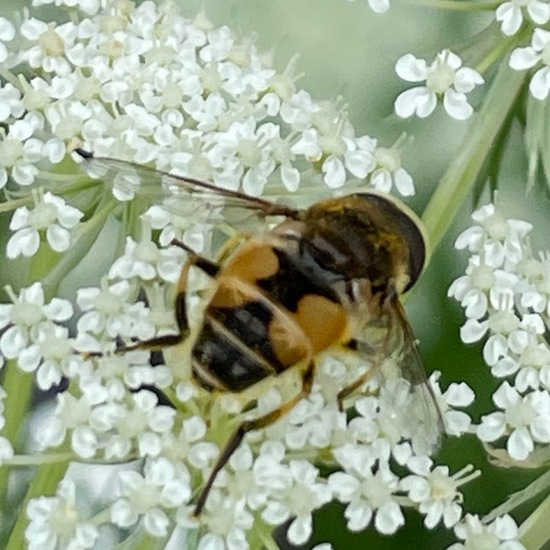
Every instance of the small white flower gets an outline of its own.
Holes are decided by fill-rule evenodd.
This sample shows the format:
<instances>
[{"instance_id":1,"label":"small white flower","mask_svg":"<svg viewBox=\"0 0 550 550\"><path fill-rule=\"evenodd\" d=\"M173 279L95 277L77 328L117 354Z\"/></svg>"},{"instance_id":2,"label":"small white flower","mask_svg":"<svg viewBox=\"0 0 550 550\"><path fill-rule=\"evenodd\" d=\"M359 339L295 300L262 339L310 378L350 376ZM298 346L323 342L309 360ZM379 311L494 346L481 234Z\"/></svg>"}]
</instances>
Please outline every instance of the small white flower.
<instances>
[{"instance_id":1,"label":"small white flower","mask_svg":"<svg viewBox=\"0 0 550 550\"><path fill-rule=\"evenodd\" d=\"M374 153L374 158L376 162L376 166L370 177L370 183L376 189L385 193L389 193L394 185L401 196L410 196L414 195L415 191L413 180L409 173L402 167L400 153L397 147L395 146L391 148L378 147Z\"/></svg>"},{"instance_id":2,"label":"small white flower","mask_svg":"<svg viewBox=\"0 0 550 550\"><path fill-rule=\"evenodd\" d=\"M4 63L8 57L8 50L4 43L5 42L10 42L14 39L16 34L14 25L7 19L3 17L0 17L0 63ZM0 107L1 112L2 107Z\"/></svg>"},{"instance_id":3,"label":"small white flower","mask_svg":"<svg viewBox=\"0 0 550 550\"><path fill-rule=\"evenodd\" d=\"M447 295L453 297L459 301L465 310L465 314L468 319L480 319L486 315L488 304L487 294L494 285L495 279L495 273L493 269L487 265L483 263L480 256L474 255L469 260L468 266L466 270L466 275L458 278L449 287Z\"/></svg>"},{"instance_id":4,"label":"small white flower","mask_svg":"<svg viewBox=\"0 0 550 550\"><path fill-rule=\"evenodd\" d=\"M97 527L90 522L83 521L78 509L74 483L64 479L59 485L55 497L39 497L30 501L27 508L27 512L30 522L24 534L31 550L37 550L45 548L64 548L74 550L90 548L94 547L99 534Z\"/></svg>"},{"instance_id":5,"label":"small white flower","mask_svg":"<svg viewBox=\"0 0 550 550\"><path fill-rule=\"evenodd\" d=\"M395 494L398 490L398 479L385 465L381 465L377 472L373 473L371 468L365 469L361 472L354 468L351 473L337 472L330 475L328 482L336 497L342 502L347 503L345 514L348 528L353 531L362 531L368 526L373 518L376 530L385 535L393 534L406 522L400 507L395 498Z\"/></svg>"},{"instance_id":6,"label":"small white flower","mask_svg":"<svg viewBox=\"0 0 550 550\"><path fill-rule=\"evenodd\" d=\"M127 237L124 255L115 261L109 271L109 279L130 279L135 277L145 281L151 281L156 278L167 282L176 283L180 276L184 253L179 247L171 246L161 249L151 239L150 232L145 227L143 238L138 242L134 241L131 237Z\"/></svg>"},{"instance_id":7,"label":"small white flower","mask_svg":"<svg viewBox=\"0 0 550 550\"><path fill-rule=\"evenodd\" d=\"M519 70L524 70L529 69L541 62L545 65L537 70L532 77L529 86L531 94L537 99L544 100L547 98L550 91L550 60L548 54L550 47L550 31L545 30L540 28L536 28L533 33L531 46L523 48L516 48L511 54L509 64L512 69Z\"/></svg>"},{"instance_id":8,"label":"small white flower","mask_svg":"<svg viewBox=\"0 0 550 550\"><path fill-rule=\"evenodd\" d=\"M192 416L182 422L181 429L177 430L173 429L170 431L162 434L161 439L162 448L161 453L174 461L182 460L186 461L194 468L201 470L205 470L211 466L212 462L218 455L219 451L216 445L203 439L207 432L207 427L205 421L201 418L197 416Z\"/></svg>"},{"instance_id":9,"label":"small white flower","mask_svg":"<svg viewBox=\"0 0 550 550\"><path fill-rule=\"evenodd\" d=\"M290 449L301 449L312 446L320 449L328 447L331 443L333 437L338 438L341 431L345 429L345 414L339 411L335 402L326 403L321 394L312 392L308 399L302 400L289 415L284 427L284 440Z\"/></svg>"},{"instance_id":10,"label":"small white flower","mask_svg":"<svg viewBox=\"0 0 550 550\"><path fill-rule=\"evenodd\" d=\"M347 151L344 156L344 162L347 169L356 177L362 179L376 168L375 152L377 143L373 138L365 135L354 139L344 138L347 145Z\"/></svg>"},{"instance_id":11,"label":"small white flower","mask_svg":"<svg viewBox=\"0 0 550 550\"><path fill-rule=\"evenodd\" d=\"M535 448L535 443L550 443L550 427L547 421L550 414L550 394L545 391L538 391L532 392L523 397L505 381L492 397L495 404L501 411L496 412L483 416L477 430L478 437L484 442L493 442L503 436L507 437L506 448L510 457L516 460L525 460Z\"/></svg>"},{"instance_id":12,"label":"small white flower","mask_svg":"<svg viewBox=\"0 0 550 550\"><path fill-rule=\"evenodd\" d=\"M31 211L25 207L18 208L15 212L10 223L10 229L15 232L10 238L7 244L7 256L12 259L22 255L27 257L32 256L37 252L40 242L41 233L43 233L52 249L57 252L62 252L68 249L71 243L70 236L70 231L77 226L83 214L77 209L67 205L63 199L47 192L42 196L35 197L36 205Z\"/></svg>"},{"instance_id":13,"label":"small white flower","mask_svg":"<svg viewBox=\"0 0 550 550\"><path fill-rule=\"evenodd\" d=\"M57 404L53 418L44 430L42 441L44 447L50 446L54 447L60 445L65 439L70 431L72 449L83 458L88 459L94 456L100 446L100 434L90 424L93 418L94 407L104 402L108 397L107 391L95 385L82 386L84 394L78 398L72 396L68 391L57 395Z\"/></svg>"},{"instance_id":14,"label":"small white flower","mask_svg":"<svg viewBox=\"0 0 550 550\"><path fill-rule=\"evenodd\" d=\"M420 82L425 81L426 85L413 88L406 91L399 95L395 102L395 111L401 118L408 118L414 114L422 118L429 116L434 110L438 100L442 97L445 110L452 117L459 120L465 120L473 114L473 108L467 103L466 94L470 92L477 86L483 84L484 80L478 72L470 68L462 67L462 60L455 54L448 50L443 50L429 66L425 60L418 59L411 54L404 55L396 62L396 72L403 79L410 82Z\"/></svg>"},{"instance_id":15,"label":"small white flower","mask_svg":"<svg viewBox=\"0 0 550 550\"><path fill-rule=\"evenodd\" d=\"M470 466L451 476L447 466L437 466L432 469L432 461L425 457L412 457L407 464L408 468L416 474L403 478L400 482L400 487L408 492L409 498L419 505L419 511L425 515L424 524L429 529L433 529L441 520L448 529L460 520L462 513L462 509L460 505L462 501L462 494L458 491L458 487L472 479L472 476L464 475L471 472Z\"/></svg>"},{"instance_id":16,"label":"small white flower","mask_svg":"<svg viewBox=\"0 0 550 550\"><path fill-rule=\"evenodd\" d=\"M289 527L288 538L291 543L297 545L304 544L310 537L312 533L312 512L331 500L332 492L319 476L319 470L305 460L292 460L288 466L283 467L287 474L282 477L283 482L276 492L274 500L269 500L262 513L262 518L271 525L280 525L290 518L294 518Z\"/></svg>"},{"instance_id":17,"label":"small white flower","mask_svg":"<svg viewBox=\"0 0 550 550\"><path fill-rule=\"evenodd\" d=\"M247 509L244 500L235 501L214 488L209 495L201 517L201 524L205 526L206 532L201 538L198 545L198 550L224 549L239 550L248 550L247 531L251 529L255 519ZM198 524L191 519L192 509L183 506L178 509L176 519L177 523L187 528L196 528Z\"/></svg>"},{"instance_id":18,"label":"small white flower","mask_svg":"<svg viewBox=\"0 0 550 550\"><path fill-rule=\"evenodd\" d=\"M461 233L455 243L455 247L459 250L467 248L470 252L482 255L484 264L495 269L504 266L513 266L525 258L526 246L526 238L532 230L532 225L525 221L513 219L506 219L497 209L494 204L488 204L481 207L472 214L472 219L477 223Z\"/></svg>"},{"instance_id":19,"label":"small white flower","mask_svg":"<svg viewBox=\"0 0 550 550\"><path fill-rule=\"evenodd\" d=\"M5 138L0 141L0 188L4 187L10 176L18 185L27 186L34 182L38 172L35 162L43 157L44 143L35 137L35 133L43 128L43 118L39 113L28 112L24 117L17 120L9 125L9 130Z\"/></svg>"},{"instance_id":20,"label":"small white flower","mask_svg":"<svg viewBox=\"0 0 550 550\"><path fill-rule=\"evenodd\" d=\"M469 431L471 424L471 419L469 415L462 411L456 410L456 408L462 408L470 406L473 402L475 398L475 394L471 388L465 383L453 383L449 385L446 391L442 395L437 382L438 382L441 373L436 371L430 376L429 381L431 387L437 400L438 405L443 418L446 434L454 436L459 436Z\"/></svg>"},{"instance_id":21,"label":"small white flower","mask_svg":"<svg viewBox=\"0 0 550 550\"><path fill-rule=\"evenodd\" d=\"M17 358L17 365L25 372L36 372L37 385L41 390L46 391L52 387L59 384L63 375L68 373L74 360L79 361L73 354L72 340L68 336L69 332L67 328L51 324L44 324L38 328L33 336L34 343L21 351Z\"/></svg>"},{"instance_id":22,"label":"small white flower","mask_svg":"<svg viewBox=\"0 0 550 550\"><path fill-rule=\"evenodd\" d=\"M158 404L158 399L154 393L147 390L141 390L132 395L133 405L128 407L119 404L114 408L109 404L105 405L108 409L108 413L112 422L112 426L116 431L112 441L107 446L107 451L113 447L126 449L128 452L132 447L133 440L136 438L140 456L158 456L162 447L161 434L168 432L173 427L175 411L172 407Z\"/></svg>"},{"instance_id":23,"label":"small white flower","mask_svg":"<svg viewBox=\"0 0 550 550\"><path fill-rule=\"evenodd\" d=\"M129 303L133 290L131 286L127 280L118 281L109 285L104 277L99 288L80 288L77 293L77 303L84 314L79 318L77 326L80 335L90 332L95 335L104 335L111 339L119 337L126 338L134 337L143 340L151 338L155 331L148 317L148 311L142 302Z\"/></svg>"},{"instance_id":24,"label":"small white flower","mask_svg":"<svg viewBox=\"0 0 550 550\"><path fill-rule=\"evenodd\" d=\"M133 471L123 471L119 475L123 497L115 501L111 507L111 521L122 528L132 527L139 519L147 532L156 537L162 537L166 535L171 521L165 510L178 507L188 501L191 495L190 478L189 473L180 465L176 466L166 459L161 457L146 464L143 477L140 473Z\"/></svg>"},{"instance_id":25,"label":"small white flower","mask_svg":"<svg viewBox=\"0 0 550 550\"><path fill-rule=\"evenodd\" d=\"M508 515L501 516L491 523L487 525L483 524L477 516L468 514L461 523L455 526L454 531L456 536L465 542L452 544L447 550L460 550L479 549L483 548L489 550L527 550L518 540L519 535L517 525L512 517Z\"/></svg>"},{"instance_id":26,"label":"small white flower","mask_svg":"<svg viewBox=\"0 0 550 550\"><path fill-rule=\"evenodd\" d=\"M0 90L0 121L4 122L10 118L10 117L19 118L24 114L25 108L21 99L21 92L10 83L4 84ZM0 63L2 56L1 52L3 44L0 41ZM1 17L0 19L0 30L2 24Z\"/></svg>"},{"instance_id":27,"label":"small white flower","mask_svg":"<svg viewBox=\"0 0 550 550\"><path fill-rule=\"evenodd\" d=\"M29 18L24 20L20 27L20 31L23 37L36 45L28 47L23 54L23 58L34 68L41 68L47 72L65 75L69 73L71 69L67 59L63 56L68 45L65 41L70 35L72 28L72 24L67 24L56 27L34 18ZM72 36L73 40L77 36Z\"/></svg>"},{"instance_id":28,"label":"small white flower","mask_svg":"<svg viewBox=\"0 0 550 550\"><path fill-rule=\"evenodd\" d=\"M501 29L504 34L509 36L515 34L519 29L523 22L523 10L527 11L530 19L535 23L539 25L544 25L550 18L550 6L547 2L539 0L513 0L501 3L496 10L496 20L501 22Z\"/></svg>"},{"instance_id":29,"label":"small white flower","mask_svg":"<svg viewBox=\"0 0 550 550\"><path fill-rule=\"evenodd\" d=\"M24 349L33 343L37 335L38 328L44 323L66 321L73 315L72 305L67 301L55 297L49 304L45 304L44 294L41 283L38 282L27 288L22 289L17 298L9 288L8 291L12 299L13 304L0 304L0 329L6 329L0 337L0 350L6 358L11 359L18 357Z\"/></svg>"}]
</instances>

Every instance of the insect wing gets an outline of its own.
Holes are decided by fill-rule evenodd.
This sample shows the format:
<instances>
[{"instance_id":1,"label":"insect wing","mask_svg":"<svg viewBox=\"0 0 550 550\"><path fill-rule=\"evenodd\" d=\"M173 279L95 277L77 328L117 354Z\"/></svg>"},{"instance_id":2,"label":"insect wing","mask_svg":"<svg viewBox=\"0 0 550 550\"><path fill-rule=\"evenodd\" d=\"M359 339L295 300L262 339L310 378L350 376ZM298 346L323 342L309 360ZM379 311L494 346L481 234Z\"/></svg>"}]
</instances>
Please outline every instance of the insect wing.
<instances>
[{"instance_id":1,"label":"insect wing","mask_svg":"<svg viewBox=\"0 0 550 550\"><path fill-rule=\"evenodd\" d=\"M443 418L434 392L427 378L415 339L401 303L396 298L387 310L387 315L383 315L376 321L370 321L356 338L358 352L373 365L372 379L378 389L380 417L390 422L381 428L388 431L390 439L403 438L411 440L414 451L418 454L432 454L439 448L444 430Z\"/></svg>"},{"instance_id":2,"label":"insect wing","mask_svg":"<svg viewBox=\"0 0 550 550\"><path fill-rule=\"evenodd\" d=\"M111 185L114 196L120 201L128 201L138 197L151 205L158 204L171 213L180 216L198 218L204 222L224 219L225 222L239 224L254 216L262 218L269 216L284 216L297 217L298 210L240 192L218 187L210 183L161 171L131 162L107 157L96 157L91 153L79 148L74 151L84 159L88 173L92 177L104 180Z\"/></svg>"},{"instance_id":3,"label":"insect wing","mask_svg":"<svg viewBox=\"0 0 550 550\"><path fill-rule=\"evenodd\" d=\"M444 431L443 417L433 389L427 377L415 338L402 305L399 300L395 299L391 307L390 319L391 329L396 332L398 351L396 359L402 379L408 386L410 393L410 399L407 407L401 410L402 420L410 426L412 444L416 452L420 453L431 454L439 448Z\"/></svg>"}]
</instances>

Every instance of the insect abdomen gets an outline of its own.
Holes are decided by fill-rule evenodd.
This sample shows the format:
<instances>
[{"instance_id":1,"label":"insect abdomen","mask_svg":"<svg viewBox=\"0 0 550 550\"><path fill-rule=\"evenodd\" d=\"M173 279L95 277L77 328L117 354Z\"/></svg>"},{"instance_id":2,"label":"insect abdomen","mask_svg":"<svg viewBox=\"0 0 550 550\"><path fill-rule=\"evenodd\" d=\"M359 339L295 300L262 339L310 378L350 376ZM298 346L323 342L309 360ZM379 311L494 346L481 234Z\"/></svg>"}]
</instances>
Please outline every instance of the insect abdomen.
<instances>
[{"instance_id":1,"label":"insect abdomen","mask_svg":"<svg viewBox=\"0 0 550 550\"><path fill-rule=\"evenodd\" d=\"M336 341L347 327L345 311L328 286L323 286L287 258L284 250L275 248L268 243L254 240L246 244L224 267L217 281L217 288L206 310L203 327L193 346L193 366L195 378L207 388L234 391L241 391L269 376L275 375L299 363L311 360L312 356Z\"/></svg>"},{"instance_id":2,"label":"insect abdomen","mask_svg":"<svg viewBox=\"0 0 550 550\"><path fill-rule=\"evenodd\" d=\"M224 277L219 281L217 292L207 309L202 329L193 347L193 365L194 373L201 383L209 389L240 391L269 376L275 375L310 355L310 345L300 327L271 301L260 294L256 288L234 277ZM227 301L235 301L233 306Z\"/></svg>"}]
</instances>

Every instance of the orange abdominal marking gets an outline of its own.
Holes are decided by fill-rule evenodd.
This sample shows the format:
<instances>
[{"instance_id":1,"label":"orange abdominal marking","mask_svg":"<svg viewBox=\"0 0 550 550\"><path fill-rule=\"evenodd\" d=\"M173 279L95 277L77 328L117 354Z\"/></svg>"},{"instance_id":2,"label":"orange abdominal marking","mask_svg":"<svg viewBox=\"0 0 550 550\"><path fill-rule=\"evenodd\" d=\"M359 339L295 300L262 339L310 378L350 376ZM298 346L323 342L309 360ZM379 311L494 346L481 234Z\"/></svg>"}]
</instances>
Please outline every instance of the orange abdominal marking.
<instances>
[{"instance_id":1,"label":"orange abdominal marking","mask_svg":"<svg viewBox=\"0 0 550 550\"><path fill-rule=\"evenodd\" d=\"M293 316L302 328L310 342L314 355L332 345L340 339L346 329L347 323L347 316L345 311L341 304L336 303L322 296L311 294L307 294L299 301L297 313Z\"/></svg>"}]
</instances>

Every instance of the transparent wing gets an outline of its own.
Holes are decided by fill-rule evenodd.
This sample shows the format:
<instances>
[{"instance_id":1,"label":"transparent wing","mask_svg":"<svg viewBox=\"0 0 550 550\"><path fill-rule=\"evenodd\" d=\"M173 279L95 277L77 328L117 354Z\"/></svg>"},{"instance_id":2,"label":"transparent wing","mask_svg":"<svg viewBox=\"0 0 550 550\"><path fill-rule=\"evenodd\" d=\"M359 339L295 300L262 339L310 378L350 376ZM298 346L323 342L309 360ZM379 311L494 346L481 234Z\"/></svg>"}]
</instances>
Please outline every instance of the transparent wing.
<instances>
[{"instance_id":1,"label":"transparent wing","mask_svg":"<svg viewBox=\"0 0 550 550\"><path fill-rule=\"evenodd\" d=\"M138 196L151 204L160 204L167 210L175 215L200 217L203 221L221 219L229 223L242 221L253 216L264 218L268 216L277 216L298 217L299 210L240 192L218 187L208 182L160 171L128 161L105 157L97 157L85 150L78 148L74 151L83 159L90 176L104 180L110 185L116 198L122 201L128 201Z\"/></svg>"},{"instance_id":2,"label":"transparent wing","mask_svg":"<svg viewBox=\"0 0 550 550\"><path fill-rule=\"evenodd\" d=\"M420 454L432 454L439 448L444 431L444 422L435 394L427 378L415 339L403 308L399 300L395 299L388 309L388 315L384 315L375 323L369 323L364 332L357 341L359 352L372 363L375 369L372 374L375 380L381 376L382 381L379 385L380 407L386 419L393 419L395 431L410 440L415 451Z\"/></svg>"},{"instance_id":3,"label":"transparent wing","mask_svg":"<svg viewBox=\"0 0 550 550\"><path fill-rule=\"evenodd\" d=\"M392 328L401 335L400 350L396 358L403 379L409 383L412 398L408 410L403 411L407 421L411 426L413 446L419 451L429 454L435 452L440 445L445 430L443 418L435 393L427 377L418 348L416 339L413 333L401 302L397 298L392 303L390 316Z\"/></svg>"}]
</instances>

